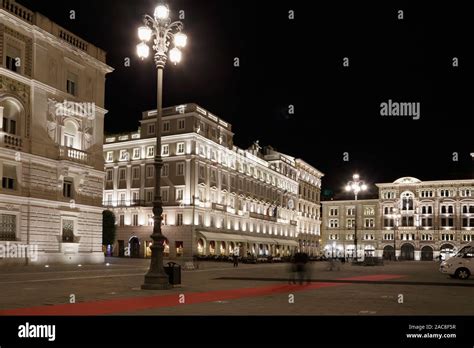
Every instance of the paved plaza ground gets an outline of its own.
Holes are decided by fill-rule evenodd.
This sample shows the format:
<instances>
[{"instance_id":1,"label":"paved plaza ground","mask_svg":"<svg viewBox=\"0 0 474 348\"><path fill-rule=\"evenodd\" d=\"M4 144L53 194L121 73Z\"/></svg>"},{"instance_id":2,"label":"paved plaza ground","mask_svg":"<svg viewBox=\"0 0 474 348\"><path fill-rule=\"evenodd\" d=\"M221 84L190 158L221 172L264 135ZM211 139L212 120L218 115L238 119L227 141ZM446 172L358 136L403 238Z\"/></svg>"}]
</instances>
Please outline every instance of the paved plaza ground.
<instances>
[{"instance_id":1,"label":"paved plaza ground","mask_svg":"<svg viewBox=\"0 0 474 348\"><path fill-rule=\"evenodd\" d=\"M198 270L182 270L182 284L166 291L151 291L139 290L150 261L141 259L107 258L108 265L52 265L48 267L19 266L0 269L0 315L365 315L474 315L474 278L463 281L452 279L438 271L439 262L386 262L384 266L354 266L350 264L343 264L340 270L329 271L327 262L314 262L310 264L311 281L302 285L289 284L289 265L283 263L250 265L240 264L238 268L233 268L231 263L201 262ZM76 304L70 304L71 294L75 299Z\"/></svg>"}]
</instances>

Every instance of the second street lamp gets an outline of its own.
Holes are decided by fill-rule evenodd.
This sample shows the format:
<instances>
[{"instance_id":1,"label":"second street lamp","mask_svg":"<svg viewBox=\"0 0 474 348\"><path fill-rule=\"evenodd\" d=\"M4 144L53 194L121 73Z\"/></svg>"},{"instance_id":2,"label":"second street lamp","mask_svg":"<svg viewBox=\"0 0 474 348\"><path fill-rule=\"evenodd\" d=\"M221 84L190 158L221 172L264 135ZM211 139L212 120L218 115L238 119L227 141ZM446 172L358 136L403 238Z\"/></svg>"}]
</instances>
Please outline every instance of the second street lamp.
<instances>
[{"instance_id":1,"label":"second street lamp","mask_svg":"<svg viewBox=\"0 0 474 348\"><path fill-rule=\"evenodd\" d=\"M151 236L153 243L151 247L152 253L150 266L149 270L145 276L145 281L141 288L149 290L159 290L171 288L168 278L163 267L163 255L165 238L161 231L163 207L161 196L161 171L163 164L161 153L161 135L162 101L163 71L169 56L172 63L176 64L181 61L182 55L180 48L182 48L186 45L187 37L181 33L184 25L179 21L171 22L169 7L165 4L159 4L155 9L153 17L148 15L144 15L144 25L138 29L138 35L141 43L137 45L137 54L142 60L148 58L150 51L148 43L153 38L153 43L154 59L157 70L157 112L155 128L156 138L156 151L154 160L155 174L154 200L153 203L153 233ZM172 42L175 47L170 50L169 49Z\"/></svg>"},{"instance_id":2,"label":"second street lamp","mask_svg":"<svg viewBox=\"0 0 474 348\"><path fill-rule=\"evenodd\" d=\"M367 186L364 182L360 180L360 178L358 174L354 174L353 176L353 180L348 182L345 188L347 192L353 192L355 197L356 204L355 205L355 212L354 235L354 243L355 261L359 260L358 259L358 255L357 242L358 242L357 235L357 218L358 220L357 213L357 201L359 192L367 190Z\"/></svg>"}]
</instances>

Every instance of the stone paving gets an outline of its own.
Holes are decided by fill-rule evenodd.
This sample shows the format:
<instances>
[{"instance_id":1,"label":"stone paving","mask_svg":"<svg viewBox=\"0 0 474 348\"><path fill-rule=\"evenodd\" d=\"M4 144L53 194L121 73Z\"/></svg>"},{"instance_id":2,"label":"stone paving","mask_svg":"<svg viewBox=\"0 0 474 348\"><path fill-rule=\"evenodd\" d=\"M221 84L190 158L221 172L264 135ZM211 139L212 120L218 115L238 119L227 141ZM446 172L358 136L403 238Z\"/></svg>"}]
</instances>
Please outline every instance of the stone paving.
<instances>
[{"instance_id":1,"label":"stone paving","mask_svg":"<svg viewBox=\"0 0 474 348\"><path fill-rule=\"evenodd\" d=\"M474 278L464 281L454 280L438 272L438 262L399 262L387 263L383 266L366 267L343 264L339 271L329 271L327 262L311 262L311 285L288 285L289 264L273 264L241 265L234 269L231 263L200 262L200 270L182 271L182 285L166 291L146 291L140 290L144 274L148 268L149 260L111 258L106 260L110 265L100 265L33 267L0 268L0 310L26 308L41 306L48 307L69 303L72 293L77 303L116 300L123 304L108 314L141 315L470 315L474 314ZM139 307L138 303L145 300L154 303L148 308ZM332 280L338 280L330 286L319 286ZM353 279L377 279L383 279L358 282ZM186 299L195 299L193 304L186 303ZM184 303L179 302L180 295L184 295ZM124 302L128 310L122 311ZM399 303L402 295L404 303ZM162 296L168 296L166 302ZM348 278L352 281L341 281Z\"/></svg>"}]
</instances>

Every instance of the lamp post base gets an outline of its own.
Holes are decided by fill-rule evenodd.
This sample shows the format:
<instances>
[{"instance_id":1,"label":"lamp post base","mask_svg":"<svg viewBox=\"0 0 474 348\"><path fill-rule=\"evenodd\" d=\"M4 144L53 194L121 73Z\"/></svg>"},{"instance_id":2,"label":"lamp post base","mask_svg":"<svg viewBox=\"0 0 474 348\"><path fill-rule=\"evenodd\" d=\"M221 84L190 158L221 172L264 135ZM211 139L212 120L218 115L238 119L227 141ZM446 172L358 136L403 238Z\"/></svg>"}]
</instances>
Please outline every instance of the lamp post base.
<instances>
[{"instance_id":1,"label":"lamp post base","mask_svg":"<svg viewBox=\"0 0 474 348\"><path fill-rule=\"evenodd\" d=\"M149 274L145 275L145 282L141 287L142 290L165 290L170 289L173 287L172 286L169 282L168 276L165 274Z\"/></svg>"}]
</instances>

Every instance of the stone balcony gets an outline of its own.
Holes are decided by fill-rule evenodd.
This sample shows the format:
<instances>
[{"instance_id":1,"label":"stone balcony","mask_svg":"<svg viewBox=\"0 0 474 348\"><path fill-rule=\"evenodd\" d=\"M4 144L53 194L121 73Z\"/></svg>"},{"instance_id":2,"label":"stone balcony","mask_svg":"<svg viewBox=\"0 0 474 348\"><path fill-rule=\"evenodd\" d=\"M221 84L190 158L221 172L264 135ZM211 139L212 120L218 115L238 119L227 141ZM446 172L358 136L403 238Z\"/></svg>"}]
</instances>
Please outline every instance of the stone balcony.
<instances>
[{"instance_id":1,"label":"stone balcony","mask_svg":"<svg viewBox=\"0 0 474 348\"><path fill-rule=\"evenodd\" d=\"M59 160L66 160L74 162L81 164L90 165L90 157L88 153L77 149L63 146L59 146L58 154Z\"/></svg>"},{"instance_id":2,"label":"stone balcony","mask_svg":"<svg viewBox=\"0 0 474 348\"><path fill-rule=\"evenodd\" d=\"M0 135L0 144L4 147L16 150L21 150L22 148L22 137L5 133L2 135Z\"/></svg>"}]
</instances>

